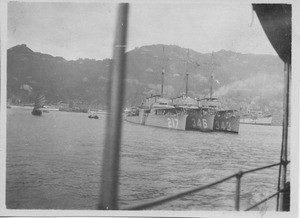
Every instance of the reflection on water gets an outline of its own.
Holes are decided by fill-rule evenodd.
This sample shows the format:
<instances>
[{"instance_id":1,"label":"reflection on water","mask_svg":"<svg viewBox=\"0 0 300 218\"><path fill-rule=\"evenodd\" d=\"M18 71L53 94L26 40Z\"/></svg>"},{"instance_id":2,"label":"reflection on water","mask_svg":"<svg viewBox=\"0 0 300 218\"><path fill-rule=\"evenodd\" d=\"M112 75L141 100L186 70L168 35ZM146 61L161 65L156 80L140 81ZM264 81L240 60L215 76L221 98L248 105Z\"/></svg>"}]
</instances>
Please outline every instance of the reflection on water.
<instances>
[{"instance_id":1,"label":"reflection on water","mask_svg":"<svg viewBox=\"0 0 300 218\"><path fill-rule=\"evenodd\" d=\"M102 151L105 131L105 115L100 115L98 120L88 119L87 114L52 111L40 117L31 116L30 110L13 108L8 111L7 142L7 193L6 202L8 208L45 209L95 209L99 199ZM279 162L279 157L281 142L281 127L241 125L239 134L188 132L141 126L125 122L123 126L119 196L119 203L121 208L173 194L184 190L209 183L236 172L240 169L245 170ZM234 210L235 178L222 184L209 189L153 208L159 210ZM241 209L244 209L276 191L277 185L278 167L269 169L242 177L241 200ZM275 210L275 199L263 205L266 210Z\"/></svg>"}]
</instances>

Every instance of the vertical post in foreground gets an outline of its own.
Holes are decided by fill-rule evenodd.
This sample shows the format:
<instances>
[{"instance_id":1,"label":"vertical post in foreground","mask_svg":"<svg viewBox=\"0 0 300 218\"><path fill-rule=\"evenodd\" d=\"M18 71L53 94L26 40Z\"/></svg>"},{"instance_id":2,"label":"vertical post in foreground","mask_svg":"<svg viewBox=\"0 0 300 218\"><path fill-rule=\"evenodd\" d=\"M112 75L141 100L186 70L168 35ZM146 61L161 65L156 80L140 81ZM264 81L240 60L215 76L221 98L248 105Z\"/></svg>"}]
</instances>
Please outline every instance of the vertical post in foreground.
<instances>
[{"instance_id":1,"label":"vertical post in foreground","mask_svg":"<svg viewBox=\"0 0 300 218\"><path fill-rule=\"evenodd\" d=\"M235 201L235 210L238 211L240 210L240 189L241 179L242 175L243 175L241 171L236 175L236 186Z\"/></svg>"},{"instance_id":2,"label":"vertical post in foreground","mask_svg":"<svg viewBox=\"0 0 300 218\"><path fill-rule=\"evenodd\" d=\"M287 162L288 136L289 116L289 97L291 70L291 66L289 63L285 63L284 78L284 83L285 81L284 88L284 105L283 103L284 108L283 125L282 144L281 153L281 161L282 165L280 168L281 172L279 172L280 177L280 181L278 189L286 188L287 184L286 182L287 168ZM287 210L287 206L285 204L286 199L285 195L288 193L284 192L279 194L279 201L277 207L280 211Z\"/></svg>"},{"instance_id":3,"label":"vertical post in foreground","mask_svg":"<svg viewBox=\"0 0 300 218\"><path fill-rule=\"evenodd\" d=\"M115 34L115 38L113 56L112 64L110 70L110 79L108 97L108 114L106 126L106 133L105 144L103 154L100 199L100 203L97 209L104 209L111 210L118 209L118 204L117 200L118 194L118 182L119 160L120 145L122 124L122 114L123 102L125 87L125 74L126 62L125 55L128 12L128 3L121 3L118 7L118 11L117 26Z\"/></svg>"}]
</instances>

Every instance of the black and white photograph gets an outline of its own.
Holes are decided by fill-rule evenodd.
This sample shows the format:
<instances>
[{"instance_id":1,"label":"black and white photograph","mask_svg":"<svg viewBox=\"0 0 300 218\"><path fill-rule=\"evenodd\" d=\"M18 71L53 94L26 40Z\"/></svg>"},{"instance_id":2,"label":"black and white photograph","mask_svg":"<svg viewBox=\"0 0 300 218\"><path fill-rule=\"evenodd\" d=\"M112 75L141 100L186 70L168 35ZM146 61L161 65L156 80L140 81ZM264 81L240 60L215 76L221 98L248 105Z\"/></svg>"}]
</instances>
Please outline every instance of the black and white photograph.
<instances>
[{"instance_id":1,"label":"black and white photograph","mask_svg":"<svg viewBox=\"0 0 300 218\"><path fill-rule=\"evenodd\" d=\"M299 39L299 29L294 29L296 22L294 12L298 6L291 1L280 2L222 1L132 1L126 2L110 1L5 1L1 3L1 135L1 204L2 215L25 216L68 216L127 216L241 217L298 217L299 149L299 70L294 64L295 45Z\"/></svg>"}]
</instances>

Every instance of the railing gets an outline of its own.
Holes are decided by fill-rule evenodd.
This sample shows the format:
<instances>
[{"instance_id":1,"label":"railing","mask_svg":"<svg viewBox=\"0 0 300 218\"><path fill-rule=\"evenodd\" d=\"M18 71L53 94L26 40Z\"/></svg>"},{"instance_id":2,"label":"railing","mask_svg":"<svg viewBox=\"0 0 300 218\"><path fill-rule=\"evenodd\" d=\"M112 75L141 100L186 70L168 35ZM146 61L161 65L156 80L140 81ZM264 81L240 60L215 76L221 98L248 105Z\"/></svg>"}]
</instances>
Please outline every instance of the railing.
<instances>
[{"instance_id":1,"label":"railing","mask_svg":"<svg viewBox=\"0 0 300 218\"><path fill-rule=\"evenodd\" d=\"M151 202L141 204L121 209L124 210L140 210L152 208L152 207L157 206L170 201L175 200L187 195L202 191L206 189L210 188L216 185L224 182L236 177L236 186L235 199L235 203L234 207L236 211L240 211L240 197L241 183L241 179L243 175L262 170L280 165L285 165L290 163L290 161L286 161L288 162L281 162L274 164L245 171L239 171L239 172L224 178L216 181L207 185L195 188L185 191L166 197L155 200ZM254 205L249 208L248 208L244 211L248 211L256 207L265 202L271 198L278 195L279 193L283 192L288 188L284 188L271 195Z\"/></svg>"}]
</instances>

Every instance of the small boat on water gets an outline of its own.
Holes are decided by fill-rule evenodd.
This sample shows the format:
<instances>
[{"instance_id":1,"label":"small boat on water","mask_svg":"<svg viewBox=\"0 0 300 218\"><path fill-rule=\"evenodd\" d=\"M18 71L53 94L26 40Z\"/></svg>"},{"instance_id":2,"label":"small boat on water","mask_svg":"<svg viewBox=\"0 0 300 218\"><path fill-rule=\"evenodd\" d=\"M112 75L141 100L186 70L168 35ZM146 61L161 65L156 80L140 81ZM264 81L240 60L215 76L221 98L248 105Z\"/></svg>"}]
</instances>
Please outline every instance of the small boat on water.
<instances>
[{"instance_id":1,"label":"small boat on water","mask_svg":"<svg viewBox=\"0 0 300 218\"><path fill-rule=\"evenodd\" d=\"M59 111L59 108L55 106L44 105L42 109L44 113L45 112L48 113L48 112L53 111Z\"/></svg>"},{"instance_id":2,"label":"small boat on water","mask_svg":"<svg viewBox=\"0 0 300 218\"><path fill-rule=\"evenodd\" d=\"M262 125L271 125L272 123L272 115L269 113L264 113L261 111L251 111L248 113L246 113L241 116L240 123L245 124Z\"/></svg>"},{"instance_id":3,"label":"small boat on water","mask_svg":"<svg viewBox=\"0 0 300 218\"><path fill-rule=\"evenodd\" d=\"M88 114L89 112L88 118L93 119L99 119L99 118L95 111L89 111Z\"/></svg>"},{"instance_id":4,"label":"small boat on water","mask_svg":"<svg viewBox=\"0 0 300 218\"><path fill-rule=\"evenodd\" d=\"M92 114L88 116L88 118L93 119L99 119L99 117L95 114L92 115Z\"/></svg>"},{"instance_id":5,"label":"small boat on water","mask_svg":"<svg viewBox=\"0 0 300 218\"><path fill-rule=\"evenodd\" d=\"M39 93L36 97L33 110L32 110L31 114L37 116L41 116L42 114L42 109L44 106L46 102L46 99L44 94Z\"/></svg>"}]
</instances>

